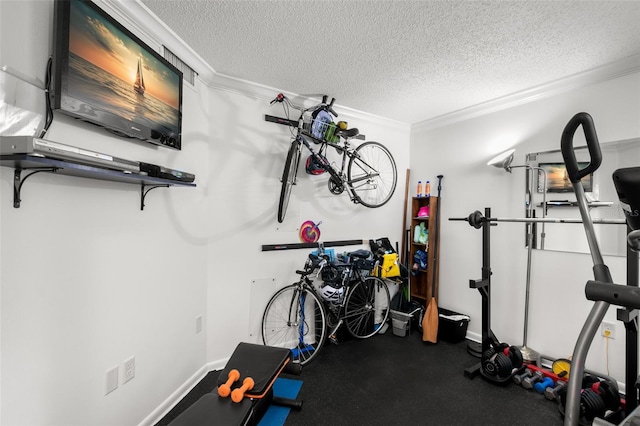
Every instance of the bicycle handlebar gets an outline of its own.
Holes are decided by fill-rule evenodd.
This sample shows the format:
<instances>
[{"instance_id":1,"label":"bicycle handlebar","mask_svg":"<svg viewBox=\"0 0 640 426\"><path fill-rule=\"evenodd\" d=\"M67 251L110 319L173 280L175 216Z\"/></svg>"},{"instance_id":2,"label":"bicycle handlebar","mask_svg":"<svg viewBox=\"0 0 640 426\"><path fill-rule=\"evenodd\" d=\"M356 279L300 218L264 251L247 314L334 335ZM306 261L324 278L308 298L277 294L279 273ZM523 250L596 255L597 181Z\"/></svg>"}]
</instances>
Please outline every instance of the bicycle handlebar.
<instances>
[{"instance_id":1,"label":"bicycle handlebar","mask_svg":"<svg viewBox=\"0 0 640 426\"><path fill-rule=\"evenodd\" d=\"M575 115L568 123L563 131L561 141L561 149L569 179L573 183L578 182L581 178L590 174L597 170L601 164L602 158L600 147L592 118L588 113L582 112ZM575 151L573 145L573 137L577 129L581 125L582 125L590 157L590 161L588 165L580 170L575 155Z\"/></svg>"},{"instance_id":2,"label":"bicycle handlebar","mask_svg":"<svg viewBox=\"0 0 640 426\"><path fill-rule=\"evenodd\" d=\"M334 117L338 117L338 115L332 108L335 101L335 98L332 98L331 102L327 105L327 109ZM326 101L322 102L325 103L326 103ZM326 99L326 96L325 97Z\"/></svg>"},{"instance_id":3,"label":"bicycle handlebar","mask_svg":"<svg viewBox=\"0 0 640 426\"><path fill-rule=\"evenodd\" d=\"M327 95L323 95L321 103L315 107L310 108L306 110L312 109L323 108L330 112L334 117L338 117L338 115L333 108L333 105L335 101L335 98L332 98L329 104L327 104L328 97ZM289 100L283 93L279 93L270 103L270 105L277 103L281 103ZM301 108L296 107L287 102L291 106L299 110L306 111Z\"/></svg>"},{"instance_id":4,"label":"bicycle handlebar","mask_svg":"<svg viewBox=\"0 0 640 426\"><path fill-rule=\"evenodd\" d=\"M285 96L284 94L280 93L270 102L270 105L277 102L280 103L284 101L286 97Z\"/></svg>"},{"instance_id":5,"label":"bicycle handlebar","mask_svg":"<svg viewBox=\"0 0 640 426\"><path fill-rule=\"evenodd\" d=\"M308 257L311 261L308 268L310 272L313 272L314 270L320 268L320 272L324 266L328 263L328 259L326 255L321 257L317 255L310 253Z\"/></svg>"}]
</instances>

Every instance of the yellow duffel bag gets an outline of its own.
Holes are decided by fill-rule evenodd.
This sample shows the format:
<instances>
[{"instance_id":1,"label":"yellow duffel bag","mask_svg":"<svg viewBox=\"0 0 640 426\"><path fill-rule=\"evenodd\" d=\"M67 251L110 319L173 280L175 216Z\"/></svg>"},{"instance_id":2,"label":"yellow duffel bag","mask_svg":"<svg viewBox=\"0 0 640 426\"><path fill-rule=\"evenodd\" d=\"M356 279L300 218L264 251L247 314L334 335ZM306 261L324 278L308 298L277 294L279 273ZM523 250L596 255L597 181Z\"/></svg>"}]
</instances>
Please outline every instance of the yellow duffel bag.
<instances>
[{"instance_id":1,"label":"yellow duffel bag","mask_svg":"<svg viewBox=\"0 0 640 426\"><path fill-rule=\"evenodd\" d=\"M399 264L398 253L385 253L383 256L383 260L376 270L374 275L384 278L390 278L397 277L401 276Z\"/></svg>"}]
</instances>

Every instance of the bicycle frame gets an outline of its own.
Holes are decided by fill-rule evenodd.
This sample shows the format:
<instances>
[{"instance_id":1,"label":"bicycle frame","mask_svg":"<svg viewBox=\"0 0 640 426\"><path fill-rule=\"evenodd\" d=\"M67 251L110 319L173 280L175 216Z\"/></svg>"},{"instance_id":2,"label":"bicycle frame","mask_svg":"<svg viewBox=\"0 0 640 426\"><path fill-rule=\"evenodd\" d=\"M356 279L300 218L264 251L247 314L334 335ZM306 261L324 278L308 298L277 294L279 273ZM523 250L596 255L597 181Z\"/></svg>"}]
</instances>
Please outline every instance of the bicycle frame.
<instances>
[{"instance_id":1,"label":"bicycle frame","mask_svg":"<svg viewBox=\"0 0 640 426\"><path fill-rule=\"evenodd\" d=\"M299 130L296 136L297 141L306 147L317 163L321 165L324 170L328 172L336 185L343 185L348 191L350 200L354 202L358 202L358 198L355 193L353 184L364 181L369 181L371 177L379 176L378 171L370 172L358 178L350 180L346 178L345 168L347 164L347 159L354 157L354 151L350 147L348 139L344 139L343 145L330 145L326 142L319 142L321 147L318 151L314 150L308 140L309 137ZM322 149L330 146L338 152L342 157L339 171L334 168L325 157L319 154ZM362 159L360 159L366 166L374 170L376 169Z\"/></svg>"},{"instance_id":2,"label":"bicycle frame","mask_svg":"<svg viewBox=\"0 0 640 426\"><path fill-rule=\"evenodd\" d=\"M324 301L326 307L336 315L338 322L329 330L328 335L331 338L344 323L348 319L360 316L364 312L368 311L370 307L364 307L360 310L353 311L350 313L346 313L346 302L349 298L355 287L355 283L365 283L365 278L362 274L362 270L351 265L346 266L350 268L349 273L346 279L347 283L344 286L346 290L343 295L339 303L335 303ZM376 267L378 264L376 261Z\"/></svg>"},{"instance_id":3,"label":"bicycle frame","mask_svg":"<svg viewBox=\"0 0 640 426\"><path fill-rule=\"evenodd\" d=\"M287 326L298 326L298 338L299 348L294 349L294 356L298 357L299 353L295 353L295 350L302 351L304 347L304 339L307 331L306 328L305 304L306 300L306 292L316 292L307 276L303 276L299 282L296 291L297 292L296 297L292 297L289 309L288 319L289 319ZM300 317L304 320L299 321Z\"/></svg>"},{"instance_id":4,"label":"bicycle frame","mask_svg":"<svg viewBox=\"0 0 640 426\"><path fill-rule=\"evenodd\" d=\"M328 309L335 313L338 320L337 324L329 330L328 336L333 335L341 327L345 320L361 315L367 308L360 310L354 311L348 314L345 309L347 300L354 287L354 283L364 283L365 281L360 269L350 264L346 265L349 269L349 273L346 278L347 284L344 285L346 290L339 303L333 303L323 300L323 302ZM317 295L317 291L309 277L310 273L306 275L303 275L297 285L298 290L301 294L296 297L292 298L289 310L289 321L288 325L293 325L291 319L298 321L299 318L305 318L304 303L305 292L315 292ZM303 343L305 334L305 321L296 325L299 327L299 343ZM320 276L324 263L319 269L316 276ZM374 267L378 265L377 261ZM337 312L333 310L337 308ZM300 300L301 296L304 299Z\"/></svg>"}]
</instances>

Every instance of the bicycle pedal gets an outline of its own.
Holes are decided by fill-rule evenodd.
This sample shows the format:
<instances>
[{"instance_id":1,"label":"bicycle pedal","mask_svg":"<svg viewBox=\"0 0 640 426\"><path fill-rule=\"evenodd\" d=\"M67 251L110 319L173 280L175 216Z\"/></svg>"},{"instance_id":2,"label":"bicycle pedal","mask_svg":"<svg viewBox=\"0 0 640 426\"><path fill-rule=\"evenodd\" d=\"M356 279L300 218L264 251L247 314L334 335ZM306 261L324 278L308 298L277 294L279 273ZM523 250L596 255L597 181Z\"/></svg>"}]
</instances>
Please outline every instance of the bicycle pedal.
<instances>
[{"instance_id":1,"label":"bicycle pedal","mask_svg":"<svg viewBox=\"0 0 640 426\"><path fill-rule=\"evenodd\" d=\"M337 336L334 334L328 337L329 341L335 345L338 345L339 343Z\"/></svg>"}]
</instances>

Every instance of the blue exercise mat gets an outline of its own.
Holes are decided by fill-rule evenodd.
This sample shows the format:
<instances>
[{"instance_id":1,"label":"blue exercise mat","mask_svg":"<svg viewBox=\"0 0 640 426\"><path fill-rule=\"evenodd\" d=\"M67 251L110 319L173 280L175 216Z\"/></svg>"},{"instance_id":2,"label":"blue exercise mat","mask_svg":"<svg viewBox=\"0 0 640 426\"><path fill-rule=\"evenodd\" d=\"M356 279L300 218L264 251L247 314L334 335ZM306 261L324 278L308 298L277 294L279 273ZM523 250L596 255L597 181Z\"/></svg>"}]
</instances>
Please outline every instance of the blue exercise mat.
<instances>
[{"instance_id":1,"label":"blue exercise mat","mask_svg":"<svg viewBox=\"0 0 640 426\"><path fill-rule=\"evenodd\" d=\"M288 379L284 378L277 378L273 385L274 396L285 398L294 399L296 398L302 386L303 382L299 380ZM257 426L279 426L284 425L286 419L290 411L289 407L280 406L273 404L271 404Z\"/></svg>"}]
</instances>

